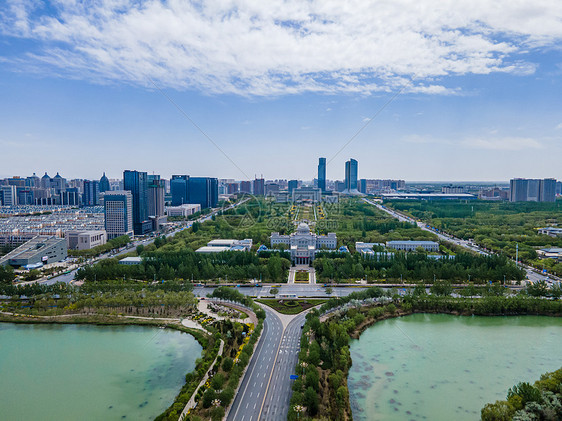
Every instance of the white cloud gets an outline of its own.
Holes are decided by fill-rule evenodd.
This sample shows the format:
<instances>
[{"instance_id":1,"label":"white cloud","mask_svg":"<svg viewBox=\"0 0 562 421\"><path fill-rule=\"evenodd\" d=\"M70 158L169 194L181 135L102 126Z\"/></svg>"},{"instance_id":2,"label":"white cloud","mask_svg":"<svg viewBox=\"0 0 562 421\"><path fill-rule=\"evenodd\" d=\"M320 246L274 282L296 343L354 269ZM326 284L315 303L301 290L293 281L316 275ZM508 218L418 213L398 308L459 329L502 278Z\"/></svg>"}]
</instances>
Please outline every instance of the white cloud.
<instances>
[{"instance_id":1,"label":"white cloud","mask_svg":"<svg viewBox=\"0 0 562 421\"><path fill-rule=\"evenodd\" d=\"M46 10L30 0L8 0L0 13L0 31L4 36L25 38L38 42L29 51L0 57L18 68L99 82L116 81L151 87L151 79L161 86L182 89L195 89L211 93L231 93L243 95L277 95L307 92L364 94L399 90L424 94L457 94L459 89L445 86L442 79L448 76L502 72L524 75L535 72L535 64L522 61L521 54L532 48L555 45L562 37L562 3L557 0L537 0L533 2L474 0L400 0L389 2L322 0L291 0L279 1L217 0L197 1L175 0L100 0L96 1L54 0L50 3L55 15L46 15Z\"/></svg>"},{"instance_id":2,"label":"white cloud","mask_svg":"<svg viewBox=\"0 0 562 421\"><path fill-rule=\"evenodd\" d=\"M555 128L558 130L562 129L562 123L559 123Z\"/></svg>"},{"instance_id":3,"label":"white cloud","mask_svg":"<svg viewBox=\"0 0 562 421\"><path fill-rule=\"evenodd\" d=\"M524 137L497 137L495 138L470 138L466 139L461 142L463 146L474 149L496 150L513 151L518 151L528 149L540 149L544 146L538 141L536 139Z\"/></svg>"}]
</instances>

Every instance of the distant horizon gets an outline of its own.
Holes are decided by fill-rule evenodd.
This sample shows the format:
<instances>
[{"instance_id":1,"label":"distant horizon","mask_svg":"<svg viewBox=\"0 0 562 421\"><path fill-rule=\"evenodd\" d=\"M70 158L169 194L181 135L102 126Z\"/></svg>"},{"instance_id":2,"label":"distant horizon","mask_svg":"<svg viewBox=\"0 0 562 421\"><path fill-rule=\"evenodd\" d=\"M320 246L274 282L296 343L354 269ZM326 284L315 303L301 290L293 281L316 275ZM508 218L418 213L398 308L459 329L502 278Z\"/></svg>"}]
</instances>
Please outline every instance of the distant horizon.
<instances>
[{"instance_id":1,"label":"distant horizon","mask_svg":"<svg viewBox=\"0 0 562 421\"><path fill-rule=\"evenodd\" d=\"M408 180L403 178L385 177L358 177L358 180L363 179L388 179L403 180L408 184L498 184L509 185L510 179L504 180ZM253 179L243 179L232 177L218 177L206 174L206 175L183 173L175 173L171 175L179 175L184 174L196 177L200 176L205 177L211 177L219 179L232 179L237 182L246 181L252 181ZM58 173L67 180L98 180L102 177L104 172L101 172L99 177L79 177L67 176L59 170ZM313 179L309 179L285 177L267 177L263 177L266 181L283 180L298 180L304 182L313 182ZM33 171L27 175L18 174L6 175L0 175L0 179L15 177L25 178L33 175ZM155 174L164 179L171 179L171 176L164 176L155 172L150 172L146 171L150 175ZM116 177L106 174L108 180L122 180L124 177ZM344 178L327 178L327 181L343 181ZM512 177L515 178L554 178L552 177ZM57 170L51 173L47 172L50 177L54 177L57 173ZM40 178L44 175L45 171L41 173L34 172ZM139 168L128 168L139 171L145 171Z\"/></svg>"}]
</instances>

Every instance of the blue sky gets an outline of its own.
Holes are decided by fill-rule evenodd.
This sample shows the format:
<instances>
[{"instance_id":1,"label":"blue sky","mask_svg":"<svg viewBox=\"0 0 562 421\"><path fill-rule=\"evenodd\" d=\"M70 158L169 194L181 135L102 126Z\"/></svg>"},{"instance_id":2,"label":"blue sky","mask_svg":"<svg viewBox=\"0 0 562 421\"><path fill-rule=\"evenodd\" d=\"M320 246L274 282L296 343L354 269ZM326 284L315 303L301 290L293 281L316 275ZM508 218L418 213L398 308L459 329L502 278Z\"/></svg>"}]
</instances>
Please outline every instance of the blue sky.
<instances>
[{"instance_id":1,"label":"blue sky","mask_svg":"<svg viewBox=\"0 0 562 421\"><path fill-rule=\"evenodd\" d=\"M343 179L344 162L351 157L358 159L360 178L400 178L408 180L507 180L513 177L562 177L562 55L562 4L553 0L524 5L509 1L429 1L357 2L291 0L260 2L210 0L206 2L101 0L90 2L58 0L43 8L28 0L8 0L0 15L0 177L59 171L67 178L99 178L103 170L117 179L125 168L154 172L166 177L176 173L242 179L262 174L267 178L313 178L319 156L328 157L328 178ZM207 135L201 133L162 92L178 105ZM340 149L365 125L364 129L339 154Z\"/></svg>"}]
</instances>

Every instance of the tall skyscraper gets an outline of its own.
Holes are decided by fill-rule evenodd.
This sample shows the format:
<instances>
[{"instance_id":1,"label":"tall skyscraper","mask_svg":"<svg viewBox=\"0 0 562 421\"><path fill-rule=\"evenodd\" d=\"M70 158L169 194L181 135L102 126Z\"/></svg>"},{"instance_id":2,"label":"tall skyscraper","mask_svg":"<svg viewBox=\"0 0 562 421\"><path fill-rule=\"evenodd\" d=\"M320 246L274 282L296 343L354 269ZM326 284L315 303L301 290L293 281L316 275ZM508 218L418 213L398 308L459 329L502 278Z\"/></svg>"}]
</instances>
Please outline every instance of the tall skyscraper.
<instances>
[{"instance_id":1,"label":"tall skyscraper","mask_svg":"<svg viewBox=\"0 0 562 421\"><path fill-rule=\"evenodd\" d=\"M189 203L189 175L172 175L172 179L170 181L170 188L172 199L172 206L178 206Z\"/></svg>"},{"instance_id":2,"label":"tall skyscraper","mask_svg":"<svg viewBox=\"0 0 562 421\"><path fill-rule=\"evenodd\" d=\"M99 182L99 191L102 193L108 191L112 190L111 189L110 185L109 180L106 176L105 171Z\"/></svg>"},{"instance_id":3,"label":"tall skyscraper","mask_svg":"<svg viewBox=\"0 0 562 421\"><path fill-rule=\"evenodd\" d=\"M265 195L265 180L262 178L258 179L256 178L253 182L253 194L257 196L257 195L261 195L261 196Z\"/></svg>"},{"instance_id":4,"label":"tall skyscraper","mask_svg":"<svg viewBox=\"0 0 562 421\"><path fill-rule=\"evenodd\" d=\"M133 197L130 191L107 191L104 195L104 205L105 227L109 240L123 235L133 236Z\"/></svg>"},{"instance_id":5,"label":"tall skyscraper","mask_svg":"<svg viewBox=\"0 0 562 421\"><path fill-rule=\"evenodd\" d=\"M549 179L544 179L540 180L539 187L539 200L542 202L555 202L556 198L556 180L551 178Z\"/></svg>"},{"instance_id":6,"label":"tall skyscraper","mask_svg":"<svg viewBox=\"0 0 562 421\"><path fill-rule=\"evenodd\" d=\"M527 179L517 178L510 180L510 201L514 202L525 201L548 202L555 202L556 179Z\"/></svg>"},{"instance_id":7,"label":"tall skyscraper","mask_svg":"<svg viewBox=\"0 0 562 421\"><path fill-rule=\"evenodd\" d=\"M355 159L351 159L345 163L345 180L346 190L350 193L358 189L357 176L358 178L358 163Z\"/></svg>"},{"instance_id":8,"label":"tall skyscraper","mask_svg":"<svg viewBox=\"0 0 562 421\"><path fill-rule=\"evenodd\" d=\"M82 202L83 206L97 206L99 203L100 183L97 181L84 180L84 190L82 198Z\"/></svg>"},{"instance_id":9,"label":"tall skyscraper","mask_svg":"<svg viewBox=\"0 0 562 421\"><path fill-rule=\"evenodd\" d=\"M165 203L164 197L165 193L165 185L164 180L156 179L152 179L148 186L148 215L152 217L160 217L164 215L165 207L164 205Z\"/></svg>"},{"instance_id":10,"label":"tall skyscraper","mask_svg":"<svg viewBox=\"0 0 562 421\"><path fill-rule=\"evenodd\" d=\"M320 188L322 192L326 192L326 158L319 158L318 171L318 188Z\"/></svg>"},{"instance_id":11,"label":"tall skyscraper","mask_svg":"<svg viewBox=\"0 0 562 421\"><path fill-rule=\"evenodd\" d=\"M200 177L189 177L189 204L200 204L202 209L216 207L218 203L218 178Z\"/></svg>"},{"instance_id":12,"label":"tall skyscraper","mask_svg":"<svg viewBox=\"0 0 562 421\"><path fill-rule=\"evenodd\" d=\"M133 227L135 235L143 235L151 231L152 227L152 224L148 217L148 177L146 172L133 171L129 170L125 170L123 179L124 181L124 190L131 191L133 203Z\"/></svg>"}]
</instances>

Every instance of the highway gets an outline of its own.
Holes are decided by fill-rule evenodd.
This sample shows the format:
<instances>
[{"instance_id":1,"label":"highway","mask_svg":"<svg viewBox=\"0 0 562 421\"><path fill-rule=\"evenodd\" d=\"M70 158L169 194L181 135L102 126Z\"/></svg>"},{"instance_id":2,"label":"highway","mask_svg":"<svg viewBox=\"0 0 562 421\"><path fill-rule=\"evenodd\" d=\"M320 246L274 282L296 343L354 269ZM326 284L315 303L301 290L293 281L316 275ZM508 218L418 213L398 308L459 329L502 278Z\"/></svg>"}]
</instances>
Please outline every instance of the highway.
<instances>
[{"instance_id":1,"label":"highway","mask_svg":"<svg viewBox=\"0 0 562 421\"><path fill-rule=\"evenodd\" d=\"M301 313L292 320L285 329L270 382L268 386L267 392L261 415L260 420L275 421L283 421L287 419L290 401L292 394L292 383L295 381L290 379L291 374L300 374L295 372L300 347L301 327L304 323L305 319L305 314Z\"/></svg>"},{"instance_id":2,"label":"highway","mask_svg":"<svg viewBox=\"0 0 562 421\"><path fill-rule=\"evenodd\" d=\"M235 397L229 413L226 419L230 421L258 421L266 395L267 386L269 382L278 351L280 347L283 331L282 323L279 317L269 308L265 308L266 314L262 336L254 351L254 353L243 379L238 392Z\"/></svg>"},{"instance_id":3,"label":"highway","mask_svg":"<svg viewBox=\"0 0 562 421\"><path fill-rule=\"evenodd\" d=\"M252 358L227 418L230 421L255 421L259 420L278 421L286 420L292 391L292 381L289 377L294 374L300 348L301 325L304 324L305 314L301 313L288 321L291 317L284 316L286 327L275 312L264 306L266 316L262 337L255 350Z\"/></svg>"},{"instance_id":4,"label":"highway","mask_svg":"<svg viewBox=\"0 0 562 421\"><path fill-rule=\"evenodd\" d=\"M484 255L489 255L493 253L465 240L441 232L437 232L425 223L420 221L417 221L410 217L381 205L381 204L364 198L363 200L368 203L387 213L402 222L415 223L421 229L432 233L437 236L440 240L447 241L474 252ZM548 281L554 277L557 281L561 280L551 275L545 275L538 273L536 269L524 264L518 264L525 269L527 275L527 279L533 283L541 281Z\"/></svg>"}]
</instances>

